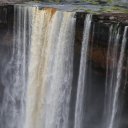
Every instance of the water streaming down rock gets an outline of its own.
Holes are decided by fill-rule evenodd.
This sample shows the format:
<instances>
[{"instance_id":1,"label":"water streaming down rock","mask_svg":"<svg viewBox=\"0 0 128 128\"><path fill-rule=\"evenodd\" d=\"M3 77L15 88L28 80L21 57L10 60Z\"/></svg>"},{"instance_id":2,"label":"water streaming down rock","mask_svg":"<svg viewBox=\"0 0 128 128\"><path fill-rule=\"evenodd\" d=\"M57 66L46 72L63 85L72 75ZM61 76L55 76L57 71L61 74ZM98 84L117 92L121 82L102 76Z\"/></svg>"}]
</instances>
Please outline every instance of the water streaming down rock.
<instances>
[{"instance_id":1,"label":"water streaming down rock","mask_svg":"<svg viewBox=\"0 0 128 128\"><path fill-rule=\"evenodd\" d=\"M110 27L109 36L109 40L107 54L107 66L106 77L106 81L105 96L106 100L105 98L105 111L104 115L106 116L105 119L106 117L105 121L106 119L105 123L105 127L108 127L109 122L110 124L110 119L112 111L112 106L114 93L113 93L115 86L116 79L117 69L118 57L119 51L118 53L119 49L119 41L120 37L119 32L120 32L120 28L118 28L118 25L111 25ZM111 57L113 58L111 61ZM110 66L111 63L111 68Z\"/></svg>"},{"instance_id":2,"label":"water streaming down rock","mask_svg":"<svg viewBox=\"0 0 128 128\"><path fill-rule=\"evenodd\" d=\"M84 93L85 93L84 91L86 87L85 88L86 84L86 77L87 73L86 75L87 71L86 73L87 63L87 57L89 42L89 37L91 25L91 17L93 17L89 14L87 14L84 25L84 31L82 44L81 55L80 65L79 74L78 82L77 95L76 101L75 116L75 122L74 127L76 128L80 127L81 128L83 127L83 122L84 114L83 116L85 108L83 108L83 100L85 100Z\"/></svg>"},{"instance_id":3,"label":"water streaming down rock","mask_svg":"<svg viewBox=\"0 0 128 128\"><path fill-rule=\"evenodd\" d=\"M116 25L105 24L105 31L108 26L110 27L109 36L110 39L105 42L101 42L96 36L101 34L104 29L102 29L104 23L92 23L94 22L91 15L87 13L85 21L83 17L86 16L82 13L68 12L51 8L31 7L31 5L15 5L14 32L14 41L11 48L13 51L11 59L3 57L3 62L0 62L0 69L1 67L1 63L5 64L4 68L0 70L4 73L0 77L4 86L4 93L1 106L1 98L0 101L0 128L74 128L114 128L118 126L117 113L120 118L119 111L119 103L122 103L119 98L119 90L121 86L124 58L126 46L128 27L125 27L123 37L121 34L123 31L122 26ZM95 53L99 57L102 50L106 52L107 50L107 55L102 56L107 60L107 73L105 73L105 64L99 68L99 61L104 60L93 57ZM105 118L102 119L103 104L104 94L104 86L106 81L105 96L105 108L104 112ZM75 32L75 24L78 17L77 22L82 28L84 25L84 33L77 25L77 32ZM7 22L6 17L0 19L5 23ZM77 56L78 65L73 61ZM78 52L81 52L81 56L78 60ZM82 38L81 33L83 33L83 41L78 38ZM75 70L77 66L79 73L79 75ZM82 42L81 50L78 48L81 44ZM91 29L91 24L95 27ZM74 48L74 38L76 42ZM76 90L75 85L79 85ZM71 127L69 126L69 122L71 122ZM83 19L82 23L79 19ZM100 125L105 123L103 127ZM104 70L101 73L101 68ZM74 106L74 109L69 107ZM99 109L102 114L99 114ZM72 112L73 115L69 116ZM0 59L2 58L0 53ZM94 65L91 61L94 61ZM76 84L73 84L75 80ZM73 102L69 101L73 99ZM74 105L76 101L76 107ZM76 93L72 95L71 93Z\"/></svg>"},{"instance_id":4,"label":"water streaming down rock","mask_svg":"<svg viewBox=\"0 0 128 128\"><path fill-rule=\"evenodd\" d=\"M45 8L41 10L35 7L33 10L32 36L30 52L29 72L28 83L27 93L26 108L26 117L25 128L43 128L41 127L48 128L67 128L68 126L69 106L71 91L72 80L73 74L73 51L74 41L75 23L74 12L66 12L56 11L55 9L51 9Z\"/></svg>"},{"instance_id":5,"label":"water streaming down rock","mask_svg":"<svg viewBox=\"0 0 128 128\"><path fill-rule=\"evenodd\" d=\"M118 104L119 102L118 103L119 91L121 83L122 76L122 72L124 59L124 55L126 46L126 43L127 39L126 41L128 26L126 26L124 30L124 33L122 41L121 49L119 58L118 62L117 71L117 76L116 87L115 87L113 100L112 111L111 119L110 123L109 128L113 128L114 126L114 121L117 111Z\"/></svg>"},{"instance_id":6,"label":"water streaming down rock","mask_svg":"<svg viewBox=\"0 0 128 128\"><path fill-rule=\"evenodd\" d=\"M48 37L47 36L50 19L52 15L52 13L49 13L53 10L40 10L37 8L33 8L32 12L33 12L32 32L31 41L30 55L29 70L28 85L27 89L26 106L26 117L25 128L30 128L41 127L41 122L40 118L42 117L43 102L43 98L45 94L43 93L44 91L44 76L45 78L44 72L46 75L46 68L47 60L49 56L49 54L47 54L48 40L47 42ZM45 53L46 51L46 55Z\"/></svg>"},{"instance_id":7,"label":"water streaming down rock","mask_svg":"<svg viewBox=\"0 0 128 128\"><path fill-rule=\"evenodd\" d=\"M28 52L30 39L30 35L29 34L31 30L30 29L30 21L29 23L31 17L30 15L30 11L27 7L15 6L14 13L15 13L14 20L15 18L14 29L14 40L12 46L12 51L10 60L5 63L5 65L2 72L3 72L2 79L2 83L4 86L4 92L3 99L0 111L0 127L3 128L23 128L24 121L25 115L25 96L26 94L25 89L26 91L27 78Z\"/></svg>"},{"instance_id":8,"label":"water streaming down rock","mask_svg":"<svg viewBox=\"0 0 128 128\"><path fill-rule=\"evenodd\" d=\"M74 44L75 20L76 20L74 17L75 13L73 12L57 12L55 16L55 22L54 22L56 25L56 21L61 14L63 19L58 21L62 24L60 24L60 29L58 34L59 36L56 43L56 50L53 55L49 64L52 69L53 70L49 70L49 75L52 75L49 77L48 75L47 81L49 85L49 87L47 88L45 112L45 117L44 115L45 123L44 121L45 128L66 128L68 127L69 115L69 105L71 93L72 84L73 72L73 56ZM51 33L51 37L53 37L53 33ZM54 33L54 28L53 31ZM54 57L54 62L53 60ZM50 84L49 82L50 80Z\"/></svg>"},{"instance_id":9,"label":"water streaming down rock","mask_svg":"<svg viewBox=\"0 0 128 128\"><path fill-rule=\"evenodd\" d=\"M125 27L123 37L121 46L120 50L120 54L118 51L119 51L120 44L119 46L120 33L120 29L121 28L117 29L117 25L116 28L117 31L115 31L112 26L110 29L110 36L108 48L107 61L107 65L106 89L106 96L105 113L106 117L105 122L105 128L110 128L119 127L118 121L117 121L116 117L119 111L118 108L119 110L119 90L121 85L122 73L123 66L124 60L124 55L126 47L126 39L128 27L127 26ZM110 70L108 65L111 63L111 68ZM112 60L109 60L111 55L112 59L113 57L112 62L110 62ZM119 114L118 117L119 119Z\"/></svg>"}]
</instances>

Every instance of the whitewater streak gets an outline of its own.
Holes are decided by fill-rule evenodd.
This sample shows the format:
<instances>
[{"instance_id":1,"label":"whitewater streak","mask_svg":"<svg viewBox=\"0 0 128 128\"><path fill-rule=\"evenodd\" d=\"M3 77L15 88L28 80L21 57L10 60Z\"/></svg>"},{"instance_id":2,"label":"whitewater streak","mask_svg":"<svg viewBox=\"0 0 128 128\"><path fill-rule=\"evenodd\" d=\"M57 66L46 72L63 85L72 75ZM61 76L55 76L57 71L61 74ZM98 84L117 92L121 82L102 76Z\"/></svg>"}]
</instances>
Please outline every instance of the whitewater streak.
<instances>
[{"instance_id":1,"label":"whitewater streak","mask_svg":"<svg viewBox=\"0 0 128 128\"><path fill-rule=\"evenodd\" d=\"M122 73L124 60L126 46L127 38L127 34L128 28L127 26L125 27L123 36L121 45L121 49L119 51L120 46L119 41L121 37L120 32L121 28L117 25L116 26L112 25L110 28L110 37L108 46L107 57L107 65L106 82L106 87L105 104L105 123L104 127L107 128L111 128L118 127L118 125L119 125L117 120L116 117L118 113L119 103L119 90L121 86ZM110 58L113 58L111 61ZM109 67L110 65L111 63L111 67Z\"/></svg>"},{"instance_id":2,"label":"whitewater streak","mask_svg":"<svg viewBox=\"0 0 128 128\"><path fill-rule=\"evenodd\" d=\"M120 31L120 27L117 25L111 25L109 29L110 29L109 34L110 34L109 37L108 47L107 54L106 72L106 76L105 91L105 109L104 111L105 121L106 119L104 127L106 127L107 128L110 123L111 118L112 108L114 94L113 92L115 88L116 81L117 67L118 61L119 47ZM110 61L111 56L113 59ZM110 63L111 61L111 65L110 67Z\"/></svg>"},{"instance_id":3,"label":"whitewater streak","mask_svg":"<svg viewBox=\"0 0 128 128\"><path fill-rule=\"evenodd\" d=\"M54 9L45 8L41 10L34 8L33 11L32 34L30 52L30 56L28 82L27 92L26 107L26 117L25 128L63 128L68 128L69 109L69 105L71 92L72 81L73 75L73 53L74 41L75 23L74 12L61 12Z\"/></svg>"},{"instance_id":4,"label":"whitewater streak","mask_svg":"<svg viewBox=\"0 0 128 128\"><path fill-rule=\"evenodd\" d=\"M86 76L87 62L87 57L89 42L89 37L91 25L91 21L92 17L90 14L87 14L84 24L84 32L82 44L81 56L80 65L79 76L78 80L77 95L76 103L75 112L75 124L74 128L81 128L83 127L83 123L82 122L84 117L83 113L84 115L84 109L86 108L83 108L84 93L86 81L85 83Z\"/></svg>"},{"instance_id":5,"label":"whitewater streak","mask_svg":"<svg viewBox=\"0 0 128 128\"><path fill-rule=\"evenodd\" d=\"M123 67L124 57L126 45L127 39L126 40L127 36L128 26L126 26L124 30L123 38L121 48L120 54L117 67L117 75L116 86L114 90L114 94L112 108L112 112L110 120L111 119L110 121L109 128L113 128L114 126L114 121L117 111L118 104L119 102L118 101L119 97L118 99L119 95L119 90L121 85L122 71Z\"/></svg>"},{"instance_id":6,"label":"whitewater streak","mask_svg":"<svg viewBox=\"0 0 128 128\"><path fill-rule=\"evenodd\" d=\"M12 50L11 57L7 64L6 62L4 67L2 70L3 73L2 78L2 83L4 87L4 92L3 99L0 111L0 127L3 128L22 128L24 127L25 115L25 105L26 95L27 77L27 72L28 66L27 68L28 62L29 46L30 42L31 24L31 8L19 6L16 5L14 8L14 37L13 44L11 44Z\"/></svg>"},{"instance_id":7,"label":"whitewater streak","mask_svg":"<svg viewBox=\"0 0 128 128\"><path fill-rule=\"evenodd\" d=\"M15 5L14 15L14 40L12 46L12 53L9 62L5 64L1 70L3 74L1 75L2 86L4 86L3 93L2 101L0 105L0 128L70 128L69 124L70 118L69 114L70 108L71 91L73 86L73 67L75 30L76 20L75 16L76 12L72 12L58 11L53 8L41 8L22 5ZM121 28L116 27L114 31L113 24L110 30L110 37L108 46L107 61L106 88L105 100L106 104L105 109L105 128L115 128L116 118L119 100L119 91L121 84L122 75L125 52L127 38L128 26L125 27L122 41L121 45L119 42L121 38L120 33ZM84 120L86 116L86 89L87 85L86 81L87 75L87 65L89 45L89 40L91 27L92 17L90 14L87 14L85 20L80 62L80 66L78 78L77 89L76 103L74 116L74 128L84 128ZM120 51L119 48L120 44L121 46ZM109 60L112 58L114 60Z\"/></svg>"}]
</instances>

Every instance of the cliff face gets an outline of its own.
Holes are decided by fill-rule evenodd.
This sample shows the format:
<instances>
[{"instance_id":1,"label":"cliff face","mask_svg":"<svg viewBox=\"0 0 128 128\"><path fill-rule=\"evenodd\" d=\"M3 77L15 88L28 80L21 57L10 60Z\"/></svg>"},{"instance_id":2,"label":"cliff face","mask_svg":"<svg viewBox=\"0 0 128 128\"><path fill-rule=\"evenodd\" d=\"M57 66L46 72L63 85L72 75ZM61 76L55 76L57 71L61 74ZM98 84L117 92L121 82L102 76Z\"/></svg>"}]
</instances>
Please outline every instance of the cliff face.
<instances>
[{"instance_id":1,"label":"cliff face","mask_svg":"<svg viewBox=\"0 0 128 128\"><path fill-rule=\"evenodd\" d=\"M111 42L113 45L115 41L115 36L117 32L117 28L121 28L119 30L120 33L119 48L118 52L120 52L120 49L123 36L124 26L128 26L128 14L122 13L116 13L108 12L112 10L103 10L103 14L94 14L92 17L92 25L90 33L89 43L88 58L88 78L87 80L89 89L91 89L91 91L87 93L87 100L89 105L87 112L89 119L85 127L90 128L94 128L90 122L95 122L95 126L100 124L103 116L98 114L102 112L104 101L104 96L103 98L104 93L106 74L107 70L111 70L115 73L114 69L115 64L113 61L114 55L119 55L115 51L113 56L113 46L116 51L116 45L109 47L109 39L112 32L114 38ZM14 7L8 5L0 7L0 66L0 104L2 104L4 100L4 94L5 86L2 80L4 79L6 84L10 85L8 90L11 90L12 85L8 81L12 78L12 74L14 74L15 69L15 65L10 67L9 66L9 72L4 69L8 69L8 65L10 66L10 60L12 52L14 47L12 46L13 42L13 31L19 37L14 40L19 40L27 34L26 30L21 36L24 28L29 24L21 24L27 20L24 20L24 15L21 14L21 11L18 11L16 19L20 18L17 23L16 20L13 20L14 14ZM77 12L75 16L76 20L75 34L74 57L74 62L73 89L70 114L71 118L70 124L70 128L73 128L74 124L73 125L74 118L73 116L75 108L74 109L75 104L75 100L77 89L77 80L79 73L79 66L80 62L82 45L81 44L83 39L84 23L86 13L90 11L85 9L87 7L83 7L83 12ZM42 8L34 15L39 18L34 18L38 21L31 25L34 27L35 33L33 34L37 34L37 38L33 38L34 42L38 43L38 39L39 41L43 38L47 43L47 36L44 38L40 37L40 35L46 35L41 33L39 36L40 28L43 28L42 30L46 30L44 28L47 28L49 22L46 22L44 26L41 27L42 23L41 18L41 11L43 12ZM10 113L14 111L9 112L8 111L3 114L0 123L0 128L3 128L2 125L7 128L16 128L9 125L7 126L11 120L8 121L13 114ZM127 111L128 102L125 101L128 100L128 80L123 80L123 86L125 81L126 83L127 91L123 92L125 94L126 100L123 102L126 102L124 108L124 112L128 117L128 109ZM125 62L123 66L123 75L128 77L127 68L128 62ZM37 101L41 101L42 97L43 93L38 88L40 97ZM44 69L47 64L42 62L38 64L43 67L39 68ZM14 31L12 25L16 23L18 30ZM40 54L36 54L37 60L33 62L38 62L38 57L44 58ZM58 22L55 22L56 24L55 30L58 30L59 26ZM41 75L36 75L38 79L43 81ZM108 79L112 80L111 79L111 73L107 75ZM33 49L41 45L32 45ZM128 55L126 49L125 56L126 61L128 57L126 55ZM111 54L108 57L108 47ZM126 127L121 126L120 128L127 128L128 124L126 124ZM17 105L21 105L18 99L17 101ZM55 10L51 11L51 15L54 14ZM34 87L27 90L31 90L35 91ZM53 35L54 33L56 38L57 33L53 31ZM95 117L99 116L98 120L95 120ZM26 9L26 13L23 13L27 16L28 14ZM37 113L42 113L38 109ZM68 5L64 6L67 10ZM40 104L39 103L37 108L40 108ZM19 57L18 61L22 61L19 59L23 57ZM30 125L33 123L30 119ZM23 38L25 43L26 39L27 38ZM111 33L111 25L113 29ZM90 116L91 112L94 115ZM48 20L47 19L44 18L44 21ZM68 47L66 46L63 48L65 49ZM34 93L28 92L33 95ZM114 10L117 8L111 8ZM42 46L48 46L46 44ZM46 50L50 52L50 49ZM9 113L9 116L5 113ZM37 115L37 121L39 120ZM50 40L52 41L53 36ZM62 47L59 51L61 52ZM47 10L47 15L49 12ZM58 56L60 54L57 54L57 58ZM55 75L55 79L56 77L58 75ZM30 128L34 127L34 125L31 127ZM48 7L46 5L43 6ZM48 8L50 8L49 4ZM17 44L16 46L15 48L17 48ZM43 53L42 51L39 53ZM63 57L59 57L60 59ZM5 75L3 78L3 74ZM14 121L14 123L16 122L18 121ZM55 45L54 44L53 49ZM10 105L9 103L9 109ZM23 25L23 30L22 28ZM71 31L66 31L69 32ZM47 54L50 55L52 54ZM32 65L32 60L31 63ZM107 65L106 63L107 60ZM66 64L69 65L71 64ZM19 67L21 66L16 66ZM32 84L35 85L37 84ZM18 128L20 127L15 127ZM97 127L100 128L102 127ZM7 78L7 82L6 81Z\"/></svg>"}]
</instances>

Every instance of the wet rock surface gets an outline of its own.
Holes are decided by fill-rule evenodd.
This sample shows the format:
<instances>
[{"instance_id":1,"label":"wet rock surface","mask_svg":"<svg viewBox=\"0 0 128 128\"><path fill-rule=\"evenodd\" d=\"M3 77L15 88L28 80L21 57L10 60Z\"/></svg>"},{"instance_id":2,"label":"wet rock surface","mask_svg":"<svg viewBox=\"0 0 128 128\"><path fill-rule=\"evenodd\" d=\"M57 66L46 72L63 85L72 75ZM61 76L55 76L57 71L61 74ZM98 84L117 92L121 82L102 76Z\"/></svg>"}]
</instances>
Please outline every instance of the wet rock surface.
<instances>
[{"instance_id":1,"label":"wet rock surface","mask_svg":"<svg viewBox=\"0 0 128 128\"><path fill-rule=\"evenodd\" d=\"M114 25L119 24L121 28L120 36L124 36L123 35L124 26L128 26L128 14L126 13L110 13L106 12L108 13L96 14L93 15L92 26L90 36L90 41L89 43L90 47L88 53L88 61L89 69L87 70L92 70L93 74L95 78L92 80L91 77L90 80L92 81L98 79L98 83L102 78L103 82L101 82L100 87L98 86L99 93L101 93L101 87L103 91L104 89L103 86L106 73L106 66L107 52L109 40L109 28L113 23ZM5 5L7 6L0 6L0 40L1 38L0 45L0 51L1 49L0 60L4 60L0 62L0 70L4 67L4 66L3 62L6 63L7 61L10 57L10 50L12 46L13 37L13 33L14 13L14 6L10 5ZM74 74L77 74L74 78L74 83L73 83L75 87L73 91L74 91L73 96L74 98L76 95L77 77L78 73L79 72L77 67L78 67L80 60L81 48L81 44L83 36L84 22L87 13L86 11L84 12L77 12L75 16L76 18L76 26L75 37L74 56ZM127 91L123 92L126 99L124 107L123 113L128 113L126 107L127 109L128 103L128 80L123 80L123 85L125 82L126 86L125 85ZM127 70L128 70L127 63L126 61L123 68L124 75L128 75ZM1 100L2 94L3 96L2 91L4 87L1 82L0 84L0 103L2 102ZM112 64L112 57L110 57L109 60L109 66L110 68ZM71 113L73 113L74 109L75 103L72 103L72 109ZM126 50L125 54L127 55L128 51L128 50ZM74 122L71 122L72 124L70 124L72 128L73 123ZM1 71L0 72L1 77L2 75L2 71ZM127 43L127 49L128 49L128 41ZM126 60L128 59L125 55ZM126 123L126 127L128 126ZM94 83L95 85L95 81L94 81Z\"/></svg>"},{"instance_id":2,"label":"wet rock surface","mask_svg":"<svg viewBox=\"0 0 128 128\"><path fill-rule=\"evenodd\" d=\"M104 63L104 57L101 55L105 55L103 54L107 52L106 51L105 47L107 47L109 35L108 36L109 30L108 31L109 27L112 24L120 24L120 27L121 25L123 30L124 26L128 25L128 14L123 13L123 14L118 13L118 14L111 13L107 13L105 14L101 14L97 15L95 13L92 18L94 19L92 21L95 26L96 28L97 26L97 31L94 32L95 37L90 36L90 42L95 40L95 45L97 44L102 46L101 50L99 50L99 47L94 49L94 52L92 56L92 60L96 63L98 63L95 65L101 65L101 67L105 67ZM0 30L2 34L0 35L1 39L6 40L6 44L5 42L4 45L7 44L9 44L10 40L12 40L13 28L14 16L13 18L14 12L14 6L10 5L5 5L7 6L0 6ZM81 45L83 33L84 20L87 13L85 12L77 12L75 16L77 20L76 22L75 47L75 51L79 53L81 49ZM1 43L2 46L3 43ZM98 52L100 51L101 53ZM102 29L99 29L100 28Z\"/></svg>"},{"instance_id":3,"label":"wet rock surface","mask_svg":"<svg viewBox=\"0 0 128 128\"><path fill-rule=\"evenodd\" d=\"M92 61L96 64L94 65L99 65L99 67L105 68L105 61L104 63L106 56L106 50L108 42L109 34L108 36L109 30L109 26L112 24L120 24L120 27L121 25L123 30L124 26L128 25L128 14L123 13L123 14L118 13L118 14L111 13L107 13L105 14L94 14L92 18L93 19L92 21L95 26L97 29L98 30L94 32L94 38L91 34L90 39L90 43L95 40L95 42L96 48L98 44L99 46L100 44L101 48L98 47L98 48L93 49L94 51L92 55L91 56ZM8 45L10 41L11 42L12 42L13 32L13 28L14 16L13 18L14 12L14 6L12 5L8 5L4 6L0 6L0 30L2 34L0 35L1 39L2 40L7 40L3 43L0 44L2 45ZM76 23L75 43L75 51L79 54L80 54L81 46L82 39L83 33L84 20L87 13L85 12L77 12L75 16L77 20ZM0 41L2 42L4 41Z\"/></svg>"}]
</instances>

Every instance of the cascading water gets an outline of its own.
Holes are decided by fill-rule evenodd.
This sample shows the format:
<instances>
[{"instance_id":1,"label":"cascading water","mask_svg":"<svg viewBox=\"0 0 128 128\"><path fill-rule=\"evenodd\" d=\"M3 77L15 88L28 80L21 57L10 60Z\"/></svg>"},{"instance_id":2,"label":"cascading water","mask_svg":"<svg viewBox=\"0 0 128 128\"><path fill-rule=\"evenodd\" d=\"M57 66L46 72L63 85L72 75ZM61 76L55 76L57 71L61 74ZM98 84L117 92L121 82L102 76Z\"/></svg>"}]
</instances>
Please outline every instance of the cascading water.
<instances>
[{"instance_id":1,"label":"cascading water","mask_svg":"<svg viewBox=\"0 0 128 128\"><path fill-rule=\"evenodd\" d=\"M82 122L83 120L83 116L85 115L83 115L85 107L84 109L83 106L84 96L84 92L86 81L85 83L86 79L86 77L87 73L86 75L87 71L86 73L87 63L87 58L88 50L89 42L89 38L91 23L91 15L88 14L86 17L84 25L85 29L84 27L84 32L82 44L81 55L80 67L79 72L78 84L77 95L76 101L75 116L75 128L79 128L78 127L82 128L83 126Z\"/></svg>"},{"instance_id":2,"label":"cascading water","mask_svg":"<svg viewBox=\"0 0 128 128\"><path fill-rule=\"evenodd\" d=\"M3 128L23 128L24 121L25 115L25 94L27 78L27 70L28 56L28 52L30 39L30 35L28 34L30 30L30 26L29 21L31 17L29 11L30 11L28 8L19 6L15 6L15 14L14 33L14 40L12 46L13 51L12 51L10 60L5 65L2 71L3 72L2 79L2 83L4 87L4 92L3 99L0 112L0 127Z\"/></svg>"},{"instance_id":3,"label":"cascading water","mask_svg":"<svg viewBox=\"0 0 128 128\"><path fill-rule=\"evenodd\" d=\"M112 109L111 121L110 122L109 128L113 128L113 123L116 115L118 104L119 89L121 84L122 72L123 64L124 60L122 59L124 59L124 55L126 46L126 40L127 42L126 38L128 27L125 27L123 38L122 43L120 54L117 68L117 77L116 86L114 92L113 102Z\"/></svg>"},{"instance_id":4,"label":"cascading water","mask_svg":"<svg viewBox=\"0 0 128 128\"><path fill-rule=\"evenodd\" d=\"M118 111L119 103L119 91L121 84L122 75L122 71L124 60L124 55L126 47L126 36L128 27L126 26L124 30L124 33L121 46L120 53L118 52L119 50L120 29L120 27L118 30L116 25L116 31L113 30L112 29L113 27L110 28L110 38L108 48L107 61L107 65L109 65L110 61L111 61L110 59L111 55L113 59L112 58L111 67L112 69L108 69L111 68L108 66L107 71L107 75L106 76L110 78L106 78L106 100L107 98L106 105L106 112L107 118L105 124L106 122L106 128L111 128L118 127L118 122L115 119ZM114 32L114 34L113 36L112 31ZM116 121L116 125L115 122L115 120ZM118 56L119 54L119 58Z\"/></svg>"},{"instance_id":5,"label":"cascading water","mask_svg":"<svg viewBox=\"0 0 128 128\"><path fill-rule=\"evenodd\" d=\"M27 109L26 116L26 123L25 128L43 128L41 127L48 128L67 128L68 126L69 106L71 89L73 73L73 51L74 41L75 23L74 12L60 12L53 9L47 9L39 10L38 8L34 8L33 13L33 20L32 27L33 25L32 34L32 38L30 52L29 73L27 95L26 105Z\"/></svg>"},{"instance_id":6,"label":"cascading water","mask_svg":"<svg viewBox=\"0 0 128 128\"><path fill-rule=\"evenodd\" d=\"M123 77L126 72L127 75L125 58L126 56L128 27L126 25L122 27L120 24L100 23L94 23L94 17L90 14L85 14L80 12L60 10L55 8L37 6L29 4L14 5L14 28L13 43L8 44L10 49L9 55L5 52L0 51L0 73L0 90L3 94L0 93L0 128L125 128L120 122L122 108L119 103L124 104L120 97L121 90L124 86L123 82L124 78ZM102 26L105 26L106 34L105 36L106 40L101 36L103 32ZM7 21L5 16L3 22L5 25ZM78 75L74 70L77 68ZM4 46L0 43L0 48ZM83 18L83 22L79 20ZM127 85L127 77L125 82ZM100 43L100 38L103 38ZM1 56L5 53L4 57Z\"/></svg>"},{"instance_id":7,"label":"cascading water","mask_svg":"<svg viewBox=\"0 0 128 128\"><path fill-rule=\"evenodd\" d=\"M119 48L119 41L120 37L119 32L120 32L120 28L118 28L118 25L114 26L113 24L110 28L110 30L109 34L110 32L109 39L107 54L107 65L106 80L106 86L105 90L106 88L105 92L106 90L105 95L106 93L105 99L106 97L105 104L105 110L106 120L105 118L106 122L105 121L106 125L105 123L106 126L104 127L108 127L109 123L110 125L110 121L112 110L113 98L114 94L113 92L115 88L116 77L117 71L118 56L119 52L118 54ZM111 64L111 70L109 65L109 63L110 65L110 61L112 61ZM110 60L111 56L114 59Z\"/></svg>"},{"instance_id":8,"label":"cascading water","mask_svg":"<svg viewBox=\"0 0 128 128\"><path fill-rule=\"evenodd\" d=\"M61 23L60 28L60 32L58 33L59 37L57 40L56 49L55 47L56 50L53 55L53 56L51 59L52 65L50 65L51 68L49 69L54 68L51 70L49 70L49 75L47 81L49 86L47 91L46 98L45 114L44 119L45 120L44 124L46 128L55 128L57 127L66 128L68 127L69 111L69 105L71 93L73 73L73 51L74 41L75 23L74 12L66 12L62 13L58 12L55 15L55 19L56 21L56 17L58 21L58 16L61 15L63 16L61 21L59 18L59 22ZM53 36L53 34L50 35ZM53 60L54 57L54 62Z\"/></svg>"}]
</instances>

